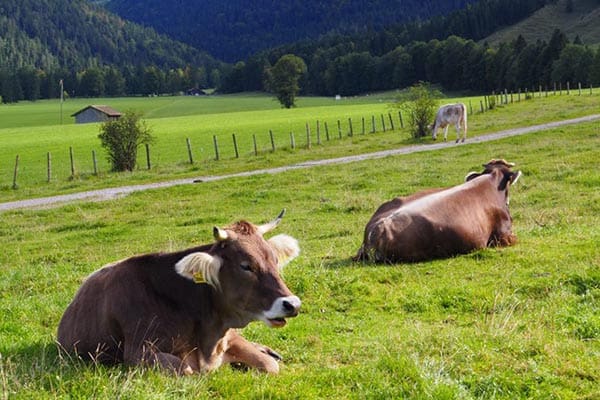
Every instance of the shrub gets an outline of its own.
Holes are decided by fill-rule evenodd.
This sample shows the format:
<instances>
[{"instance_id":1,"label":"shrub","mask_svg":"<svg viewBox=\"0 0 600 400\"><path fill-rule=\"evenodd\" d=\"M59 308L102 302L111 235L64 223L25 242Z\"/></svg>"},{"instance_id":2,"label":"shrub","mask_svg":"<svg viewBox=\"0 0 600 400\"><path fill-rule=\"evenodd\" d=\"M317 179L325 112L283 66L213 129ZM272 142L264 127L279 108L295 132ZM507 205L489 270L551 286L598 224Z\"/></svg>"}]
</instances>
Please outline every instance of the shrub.
<instances>
[{"instance_id":1,"label":"shrub","mask_svg":"<svg viewBox=\"0 0 600 400\"><path fill-rule=\"evenodd\" d=\"M397 102L398 106L406 110L409 116L409 127L413 138L417 139L427 135L431 129L431 122L433 121L437 105L437 98L442 95L438 90L434 89L426 82L419 82L411 87L406 100Z\"/></svg>"},{"instance_id":2,"label":"shrub","mask_svg":"<svg viewBox=\"0 0 600 400\"><path fill-rule=\"evenodd\" d=\"M99 137L101 141L101 145L107 150L108 155L108 159L112 166L112 171L131 171L135 168L137 159L137 150L140 145L150 143L153 139L149 129L144 122L140 120L140 114L129 110L118 119L106 121L101 125Z\"/></svg>"}]
</instances>

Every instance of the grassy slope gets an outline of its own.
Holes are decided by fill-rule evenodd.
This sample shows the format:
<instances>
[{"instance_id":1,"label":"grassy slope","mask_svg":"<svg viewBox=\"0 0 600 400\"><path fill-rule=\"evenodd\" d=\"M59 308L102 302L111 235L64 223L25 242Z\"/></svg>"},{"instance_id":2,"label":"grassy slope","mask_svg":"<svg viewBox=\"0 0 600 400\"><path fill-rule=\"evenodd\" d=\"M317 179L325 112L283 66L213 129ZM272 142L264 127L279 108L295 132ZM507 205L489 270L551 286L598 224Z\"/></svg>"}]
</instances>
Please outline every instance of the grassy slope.
<instances>
[{"instance_id":1,"label":"grassy slope","mask_svg":"<svg viewBox=\"0 0 600 400\"><path fill-rule=\"evenodd\" d=\"M597 22L600 18L600 4L595 0L573 0L574 6L573 12L568 14L565 10L566 0L559 0L554 3L549 4L536 12L530 17L516 24L496 32L483 40L491 45L514 40L521 33L528 43L534 43L538 40L548 41L555 29L559 29L566 34L569 40L573 41L578 34L584 44L593 45L600 43L600 26Z\"/></svg>"},{"instance_id":2,"label":"grassy slope","mask_svg":"<svg viewBox=\"0 0 600 400\"><path fill-rule=\"evenodd\" d=\"M0 128L0 201L6 201L108 187L177 178L216 174L270 167L313 159L342 156L403 146L413 143L407 129L399 130L397 112L389 108L390 95L386 98L372 96L336 102L322 98L301 98L298 108L288 110L279 108L270 97L262 96L232 96L197 98L114 99L126 106L145 111L148 116L147 122L157 140L151 146L152 171L145 171L145 154L140 154L140 169L131 174L108 174L108 166L97 137L99 124L69 125L54 125L49 119L44 126ZM504 129L523 126L523 121L533 124L580 116L598 112L598 93L591 96L584 90L581 97L572 91L570 97L556 95L510 105L485 114L477 113L479 98L459 99L473 105L475 111L469 118L469 137ZM32 115L42 115L57 104L38 103L20 106L25 111L28 107ZM23 119L21 108L0 108L8 122L14 124ZM361 118L366 118L366 131L370 132L371 116L375 116L377 134L360 135ZM51 183L46 183L46 153L51 152L53 176ZM70 179L69 146L74 148L76 179ZM19 154L18 190L12 190L14 162ZM214 162L213 135L217 135L222 161ZM191 139L195 164L190 166L186 146L186 137ZM100 176L92 176L92 151L96 151ZM306 123L311 129L312 150L306 150ZM269 129L273 132L278 151L270 153ZM394 115L396 131L390 132L387 119L389 111ZM235 159L232 139L235 132L241 158ZM347 136L349 129L348 118L352 118L355 135L352 139ZM254 157L252 135L256 135L257 144L260 154ZM381 115L386 115L387 132L381 133ZM317 145L316 128L317 119L320 123L321 145ZM297 149L290 149L290 132L294 132ZM337 119L341 122L343 141L338 138ZM331 140L326 142L324 122L327 122ZM451 129L450 138L455 137Z\"/></svg>"},{"instance_id":3,"label":"grassy slope","mask_svg":"<svg viewBox=\"0 0 600 400\"><path fill-rule=\"evenodd\" d=\"M3 398L222 398L429 398L440 399L595 398L599 397L600 309L600 197L597 160L600 132L597 122L488 143L455 147L445 150L279 174L145 192L110 202L76 204L50 210L3 212L0 226L3 248L0 257L0 390ZM175 378L151 371L83 365L57 357L53 341L58 320L84 276L105 263L140 252L177 249L210 240L211 227L244 217L257 222L269 219L285 206L289 210L280 230L299 238L303 254L283 271L290 288L303 299L303 312L283 329L270 330L257 322L243 331L248 338L276 348L285 358L280 376L270 377L225 368L204 377ZM519 243L512 248L487 250L446 260L389 266L362 265L349 260L361 243L362 228L377 205L391 197L429 187L459 184L466 173L495 156L517 162L524 175L512 192L511 207ZM497 111L500 120L509 116Z\"/></svg>"}]
</instances>

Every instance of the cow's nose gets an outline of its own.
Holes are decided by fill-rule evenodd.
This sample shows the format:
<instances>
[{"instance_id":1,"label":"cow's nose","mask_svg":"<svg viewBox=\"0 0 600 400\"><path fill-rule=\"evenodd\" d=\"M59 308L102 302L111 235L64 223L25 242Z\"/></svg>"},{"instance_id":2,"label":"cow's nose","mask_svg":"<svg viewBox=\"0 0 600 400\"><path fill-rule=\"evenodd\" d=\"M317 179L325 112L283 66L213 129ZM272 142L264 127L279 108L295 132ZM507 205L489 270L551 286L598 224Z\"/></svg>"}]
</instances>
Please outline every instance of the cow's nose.
<instances>
[{"instance_id":1,"label":"cow's nose","mask_svg":"<svg viewBox=\"0 0 600 400\"><path fill-rule=\"evenodd\" d=\"M299 298L295 296L291 296L283 299L282 303L282 307L286 315L297 315L301 305L301 302Z\"/></svg>"}]
</instances>

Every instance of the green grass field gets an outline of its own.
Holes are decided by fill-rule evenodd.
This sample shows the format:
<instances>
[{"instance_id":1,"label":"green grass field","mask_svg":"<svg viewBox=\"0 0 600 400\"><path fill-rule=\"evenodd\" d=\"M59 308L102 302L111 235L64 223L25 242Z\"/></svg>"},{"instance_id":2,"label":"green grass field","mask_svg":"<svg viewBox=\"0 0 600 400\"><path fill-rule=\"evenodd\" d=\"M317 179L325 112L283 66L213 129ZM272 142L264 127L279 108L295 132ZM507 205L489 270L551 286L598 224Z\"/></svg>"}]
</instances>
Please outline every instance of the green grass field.
<instances>
[{"instance_id":1,"label":"green grass field","mask_svg":"<svg viewBox=\"0 0 600 400\"><path fill-rule=\"evenodd\" d=\"M197 97L168 97L117 99L94 99L94 103L107 103L119 109L143 111L147 123L156 139L150 148L151 170L147 171L145 149L140 149L138 170L127 174L108 173L110 169L98 137L100 124L56 124L47 114L59 105L56 101L0 106L0 134L0 201L6 201L108 187L163 180L173 178L220 174L276 166L309 160L388 149L413 144L407 128L400 129L398 110L390 108L394 92L379 95L345 99L339 102L324 98L300 98L296 109L284 110L270 97L256 94L248 95ZM469 118L469 137L514 127L576 117L598 112L599 95L583 92L581 96L572 91L570 95L553 95L520 102L507 105L485 113L479 112L481 98L447 99L443 102L461 100L474 109ZM68 101L73 111L84 107L90 100ZM218 139L220 161L215 161L213 135ZM15 158L18 154L17 190L13 189ZM47 153L51 155L51 181L47 182ZM190 165L186 142L190 138L194 163ZM71 174L69 148L73 148L75 176ZM307 149L306 124L310 127L311 149ZM98 174L94 175L92 152L96 153ZM232 134L238 143L239 158L235 157ZM276 151L272 152L269 131L273 132ZM292 150L290 135L293 131L296 147ZM254 152L253 134L256 138L258 157ZM394 131L390 130L389 115L394 121ZM371 134L373 117L377 134ZM381 121L382 115L387 125L384 133ZM317 120L319 124L320 146L317 137ZM349 137L351 119L354 135ZM361 134L364 117L366 134ZM331 140L326 139L325 123ZM338 120L343 137L339 139ZM451 127L448 138L455 138ZM39 125L28 126L30 119ZM20 123L26 126L13 127Z\"/></svg>"},{"instance_id":2,"label":"green grass field","mask_svg":"<svg viewBox=\"0 0 600 400\"><path fill-rule=\"evenodd\" d=\"M600 182L598 158L600 124L595 122L480 144L461 145L438 151L269 175L263 175L141 192L113 201L77 203L56 208L2 212L0 222L3 249L0 255L0 395L1 399L91 398L154 399L186 398L361 399L593 399L600 398ZM176 250L211 240L211 227L244 218L261 223L274 217L283 207L289 210L277 233L288 233L299 239L303 254L284 269L284 277L290 289L304 301L301 314L277 331L255 322L242 331L247 338L275 348L284 358L278 377L223 368L209 375L177 378L153 370L93 365L58 356L54 342L58 321L85 276L106 263L143 252ZM498 156L516 162L524 175L511 191L511 210L519 242L511 248L484 250L450 259L411 264L369 265L350 261L361 243L363 227L377 206L392 197L427 188L460 184L468 171L480 169L481 164ZM168 173L166 167L159 172L128 174L134 181L281 164L286 162L410 144L409 136L394 132L344 140L308 150L290 150L221 161ZM567 96L529 101L471 117L472 135L598 112L598 97ZM300 121L321 110L323 118L331 115L329 108L300 107L294 110L254 111L248 118L268 124L283 123L297 112ZM201 116L151 120L166 131L194 130ZM227 113L227 122L242 124L245 114ZM107 174L101 180L124 184L128 179ZM85 178L72 182L75 189L87 186ZM340 115L362 105L340 107ZM48 192L56 193L61 185L53 184ZM46 193L38 187L29 194Z\"/></svg>"}]
</instances>

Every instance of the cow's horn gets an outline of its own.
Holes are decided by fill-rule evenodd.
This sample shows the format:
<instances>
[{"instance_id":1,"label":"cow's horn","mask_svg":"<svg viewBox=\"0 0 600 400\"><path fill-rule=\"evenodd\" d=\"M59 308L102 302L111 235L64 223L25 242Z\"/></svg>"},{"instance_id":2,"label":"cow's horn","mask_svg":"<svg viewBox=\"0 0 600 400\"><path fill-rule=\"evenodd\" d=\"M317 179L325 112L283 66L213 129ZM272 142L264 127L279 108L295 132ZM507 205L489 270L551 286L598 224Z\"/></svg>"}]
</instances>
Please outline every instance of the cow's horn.
<instances>
[{"instance_id":1,"label":"cow's horn","mask_svg":"<svg viewBox=\"0 0 600 400\"><path fill-rule=\"evenodd\" d=\"M277 227L284 215L287 209L283 209L277 217L273 220L267 223L258 226L258 231L259 233L264 235L266 233L271 231Z\"/></svg>"},{"instance_id":2,"label":"cow's horn","mask_svg":"<svg viewBox=\"0 0 600 400\"><path fill-rule=\"evenodd\" d=\"M213 229L213 235L215 239L216 240L220 242L221 241L223 241L229 238L227 231L215 226Z\"/></svg>"}]
</instances>

